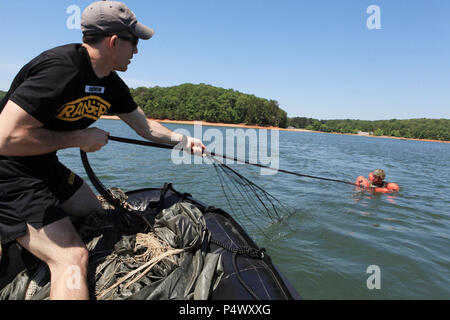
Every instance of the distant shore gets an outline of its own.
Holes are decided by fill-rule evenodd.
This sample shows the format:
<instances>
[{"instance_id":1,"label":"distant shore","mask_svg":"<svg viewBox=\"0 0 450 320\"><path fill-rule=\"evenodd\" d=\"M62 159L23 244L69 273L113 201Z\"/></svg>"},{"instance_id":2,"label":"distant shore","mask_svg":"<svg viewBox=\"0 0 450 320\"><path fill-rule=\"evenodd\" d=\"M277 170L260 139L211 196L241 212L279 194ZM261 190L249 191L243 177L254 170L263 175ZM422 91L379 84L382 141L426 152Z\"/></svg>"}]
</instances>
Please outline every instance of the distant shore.
<instances>
[{"instance_id":1,"label":"distant shore","mask_svg":"<svg viewBox=\"0 0 450 320\"><path fill-rule=\"evenodd\" d=\"M274 130L286 131L299 132L310 132L330 134L346 135L361 136L372 138L385 138L402 140L424 141L431 142L450 143L450 141L435 140L429 139L420 139L399 137L387 136L376 136L364 134L338 133L333 133L318 131L304 129L294 128L282 128L271 126L262 126L242 124L213 123L211 122L201 121L203 127L204 126L231 127L238 128L246 128ZM166 123L181 124L194 125L194 122L201 122L199 121L190 121L170 120L166 119L165 120L148 118L158 122ZM118 120L121 119L117 116L101 116L101 119L112 120Z\"/></svg>"}]
</instances>

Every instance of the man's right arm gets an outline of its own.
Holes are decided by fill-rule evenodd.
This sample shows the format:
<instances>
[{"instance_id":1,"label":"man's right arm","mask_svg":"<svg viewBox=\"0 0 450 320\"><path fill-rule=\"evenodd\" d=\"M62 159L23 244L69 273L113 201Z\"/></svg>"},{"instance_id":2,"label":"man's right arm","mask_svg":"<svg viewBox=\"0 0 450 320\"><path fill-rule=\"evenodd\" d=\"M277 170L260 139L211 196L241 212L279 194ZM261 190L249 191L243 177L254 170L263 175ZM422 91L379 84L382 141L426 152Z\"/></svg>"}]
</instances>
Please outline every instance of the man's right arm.
<instances>
[{"instance_id":1,"label":"man's right arm","mask_svg":"<svg viewBox=\"0 0 450 320\"><path fill-rule=\"evenodd\" d=\"M108 137L109 133L97 128L93 128L70 131L52 131L44 128L42 123L30 115L13 101L9 100L0 114L0 155L7 156L26 156L39 155L53 152L62 149L73 147L78 147L87 152L97 151L108 142Z\"/></svg>"}]
</instances>

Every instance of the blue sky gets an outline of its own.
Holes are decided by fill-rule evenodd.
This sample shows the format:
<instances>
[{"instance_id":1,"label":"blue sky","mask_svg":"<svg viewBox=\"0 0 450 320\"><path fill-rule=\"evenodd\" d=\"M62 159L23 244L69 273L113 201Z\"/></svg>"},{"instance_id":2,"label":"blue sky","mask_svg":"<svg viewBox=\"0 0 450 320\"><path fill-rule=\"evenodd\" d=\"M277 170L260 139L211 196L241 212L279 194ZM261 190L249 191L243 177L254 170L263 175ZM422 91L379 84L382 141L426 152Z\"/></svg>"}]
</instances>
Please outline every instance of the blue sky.
<instances>
[{"instance_id":1,"label":"blue sky","mask_svg":"<svg viewBox=\"0 0 450 320\"><path fill-rule=\"evenodd\" d=\"M138 55L134 58L127 72L119 74L130 87L145 86L170 86L185 83L205 83L262 97L277 100L290 117L301 116L322 119L366 119L450 118L450 1L444 0L340 0L283 0L277 1L255 0L161 0L155 1L129 0L124 1L137 16L139 21L155 29L155 36L150 40L140 42ZM68 6L75 5L82 10L93 1L60 0L22 1L0 0L0 35L2 42L0 53L0 90L7 90L14 76L23 65L42 51L62 44L81 41L81 30L67 28ZM381 29L369 29L366 24L371 15L366 9L371 5L379 6Z\"/></svg>"}]
</instances>

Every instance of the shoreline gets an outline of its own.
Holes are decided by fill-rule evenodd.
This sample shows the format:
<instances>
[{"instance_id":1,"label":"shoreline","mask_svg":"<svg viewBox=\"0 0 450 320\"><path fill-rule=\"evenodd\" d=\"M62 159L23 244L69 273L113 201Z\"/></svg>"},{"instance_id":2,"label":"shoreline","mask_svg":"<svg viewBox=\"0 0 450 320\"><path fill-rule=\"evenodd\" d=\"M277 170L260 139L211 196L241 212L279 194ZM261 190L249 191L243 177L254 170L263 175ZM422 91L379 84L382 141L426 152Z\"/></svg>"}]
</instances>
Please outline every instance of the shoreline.
<instances>
[{"instance_id":1,"label":"shoreline","mask_svg":"<svg viewBox=\"0 0 450 320\"><path fill-rule=\"evenodd\" d=\"M159 119L147 118L155 121L163 123L183 124L190 125L194 125L194 122L201 122L203 127L204 126L229 127L236 128L258 129L277 130L281 131L302 132L306 132L321 133L330 134L345 135L360 136L372 138L384 138L402 140L422 141L429 142L450 143L450 141L437 140L429 139L422 139L410 138L387 136L376 136L364 134L341 133L333 132L326 132L295 128L282 128L271 126L263 126L240 124L214 123L203 121L193 121L171 120L165 119L163 120ZM119 116L107 116L103 115L100 119L111 120L120 120Z\"/></svg>"}]
</instances>

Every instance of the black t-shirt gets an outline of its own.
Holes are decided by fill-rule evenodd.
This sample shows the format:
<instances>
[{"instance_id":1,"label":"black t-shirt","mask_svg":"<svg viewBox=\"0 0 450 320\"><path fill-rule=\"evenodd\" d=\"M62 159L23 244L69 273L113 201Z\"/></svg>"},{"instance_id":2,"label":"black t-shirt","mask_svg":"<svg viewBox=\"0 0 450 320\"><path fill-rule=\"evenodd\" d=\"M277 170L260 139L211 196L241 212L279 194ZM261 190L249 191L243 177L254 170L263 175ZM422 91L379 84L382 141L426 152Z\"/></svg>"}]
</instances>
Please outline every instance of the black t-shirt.
<instances>
[{"instance_id":1,"label":"black t-shirt","mask_svg":"<svg viewBox=\"0 0 450 320\"><path fill-rule=\"evenodd\" d=\"M2 111L8 100L12 100L32 116L44 124L44 128L57 131L66 131L86 128L98 119L103 113L128 113L134 111L137 107L131 96L129 89L115 72L103 78L98 78L94 72L86 49L79 44L69 44L45 51L25 65L16 76L9 91L0 103L0 112Z\"/></svg>"}]
</instances>

